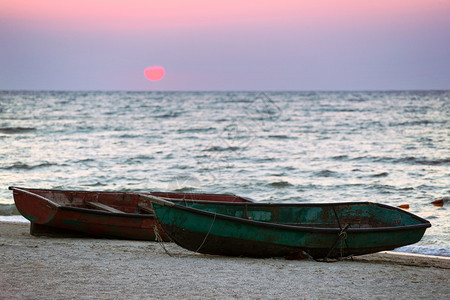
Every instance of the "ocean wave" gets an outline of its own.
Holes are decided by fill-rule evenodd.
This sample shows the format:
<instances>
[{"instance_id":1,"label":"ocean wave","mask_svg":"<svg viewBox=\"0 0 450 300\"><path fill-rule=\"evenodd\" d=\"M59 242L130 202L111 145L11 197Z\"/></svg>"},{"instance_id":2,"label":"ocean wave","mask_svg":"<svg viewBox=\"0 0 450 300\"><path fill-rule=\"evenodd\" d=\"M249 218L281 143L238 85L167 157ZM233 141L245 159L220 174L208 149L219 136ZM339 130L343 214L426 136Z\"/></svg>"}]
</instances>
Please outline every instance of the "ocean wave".
<instances>
[{"instance_id":1,"label":"ocean wave","mask_svg":"<svg viewBox=\"0 0 450 300\"><path fill-rule=\"evenodd\" d=\"M37 130L36 128L32 127L0 127L0 133L13 134L24 133L33 131Z\"/></svg>"},{"instance_id":2,"label":"ocean wave","mask_svg":"<svg viewBox=\"0 0 450 300\"><path fill-rule=\"evenodd\" d=\"M380 172L382 173L378 173L370 176L371 177L376 178L385 177L386 177L390 174L387 172Z\"/></svg>"},{"instance_id":3,"label":"ocean wave","mask_svg":"<svg viewBox=\"0 0 450 300\"><path fill-rule=\"evenodd\" d=\"M325 169L327 170L322 170L314 173L314 176L319 177L338 177L339 173L334 171L329 170Z\"/></svg>"},{"instance_id":4,"label":"ocean wave","mask_svg":"<svg viewBox=\"0 0 450 300\"><path fill-rule=\"evenodd\" d=\"M0 216L5 216L20 215L20 214L15 205L13 204L0 204Z\"/></svg>"},{"instance_id":5,"label":"ocean wave","mask_svg":"<svg viewBox=\"0 0 450 300\"><path fill-rule=\"evenodd\" d=\"M141 136L142 135L134 134L124 134L117 136L120 138L126 138L133 139Z\"/></svg>"},{"instance_id":6,"label":"ocean wave","mask_svg":"<svg viewBox=\"0 0 450 300\"><path fill-rule=\"evenodd\" d=\"M156 158L154 156L146 155L136 155L138 156L127 159L127 162L135 161L138 160L138 161L143 160L152 160Z\"/></svg>"},{"instance_id":7,"label":"ocean wave","mask_svg":"<svg viewBox=\"0 0 450 300\"><path fill-rule=\"evenodd\" d=\"M330 159L341 161L367 161L381 163L401 164L416 165L425 165L434 166L445 165L450 163L450 158L436 159L430 159L423 157L412 157L414 156L407 157L397 158L381 156L364 156L356 157L352 158L346 155L342 155L338 156L334 156Z\"/></svg>"},{"instance_id":8,"label":"ocean wave","mask_svg":"<svg viewBox=\"0 0 450 300\"><path fill-rule=\"evenodd\" d=\"M379 184L367 184L369 185L365 185L365 189L368 190L376 190L378 193L383 194L391 194L397 190L397 188L393 186L389 185Z\"/></svg>"},{"instance_id":9,"label":"ocean wave","mask_svg":"<svg viewBox=\"0 0 450 300\"><path fill-rule=\"evenodd\" d=\"M401 188L398 190L403 191L410 191L415 189L412 187L404 187L406 188Z\"/></svg>"},{"instance_id":10,"label":"ocean wave","mask_svg":"<svg viewBox=\"0 0 450 300\"><path fill-rule=\"evenodd\" d=\"M154 115L153 118L164 119L172 118L176 118L182 115L182 112L166 112L168 113L164 113L159 115Z\"/></svg>"},{"instance_id":11,"label":"ocean wave","mask_svg":"<svg viewBox=\"0 0 450 300\"><path fill-rule=\"evenodd\" d=\"M0 169L7 170L30 170L38 168L54 166L59 164L47 162L35 165L30 165L18 162L11 165L3 167L0 167Z\"/></svg>"},{"instance_id":12,"label":"ocean wave","mask_svg":"<svg viewBox=\"0 0 450 300\"><path fill-rule=\"evenodd\" d=\"M408 157L406 158L394 160L394 162L399 163L404 163L402 162L408 163L424 165L443 165L448 164L450 163L450 159L439 159L431 160L423 158Z\"/></svg>"},{"instance_id":13,"label":"ocean wave","mask_svg":"<svg viewBox=\"0 0 450 300\"><path fill-rule=\"evenodd\" d=\"M92 187L100 187L107 186L107 184L105 183L103 183L99 181L95 182L89 183L86 184L83 184L83 186Z\"/></svg>"},{"instance_id":14,"label":"ocean wave","mask_svg":"<svg viewBox=\"0 0 450 300\"><path fill-rule=\"evenodd\" d=\"M232 151L236 151L240 149L240 148L235 146L223 147L217 146L213 146L204 150L204 151L209 152L217 152Z\"/></svg>"},{"instance_id":15,"label":"ocean wave","mask_svg":"<svg viewBox=\"0 0 450 300\"><path fill-rule=\"evenodd\" d=\"M202 133L211 131L215 131L216 129L212 127L208 127L204 128L186 128L178 129L177 132L180 133Z\"/></svg>"},{"instance_id":16,"label":"ocean wave","mask_svg":"<svg viewBox=\"0 0 450 300\"><path fill-rule=\"evenodd\" d=\"M332 160L336 160L340 161L349 160L349 156L347 155L337 155L339 156L335 156L331 157Z\"/></svg>"},{"instance_id":17,"label":"ocean wave","mask_svg":"<svg viewBox=\"0 0 450 300\"><path fill-rule=\"evenodd\" d=\"M353 96L349 98L347 98L348 103L349 102L351 102L358 103L366 102L369 100L365 98L364 98L361 96Z\"/></svg>"},{"instance_id":18,"label":"ocean wave","mask_svg":"<svg viewBox=\"0 0 450 300\"><path fill-rule=\"evenodd\" d=\"M275 181L277 182L272 182L267 185L278 188L282 188L290 186L292 186L292 184L286 181Z\"/></svg>"},{"instance_id":19,"label":"ocean wave","mask_svg":"<svg viewBox=\"0 0 450 300\"><path fill-rule=\"evenodd\" d=\"M293 138L286 135L270 135L267 137L275 139L290 139Z\"/></svg>"},{"instance_id":20,"label":"ocean wave","mask_svg":"<svg viewBox=\"0 0 450 300\"><path fill-rule=\"evenodd\" d=\"M328 107L326 108L321 108L318 110L325 112L358 112L362 112L365 110L358 109L340 108Z\"/></svg>"},{"instance_id":21,"label":"ocean wave","mask_svg":"<svg viewBox=\"0 0 450 300\"><path fill-rule=\"evenodd\" d=\"M227 103L251 103L255 101L255 95L249 95L248 93L244 94L238 93L227 93L221 97L216 97L215 102L220 104Z\"/></svg>"},{"instance_id":22,"label":"ocean wave","mask_svg":"<svg viewBox=\"0 0 450 300\"><path fill-rule=\"evenodd\" d=\"M81 159L73 162L94 162L95 160L96 159L88 158L84 158L86 159Z\"/></svg>"},{"instance_id":23,"label":"ocean wave","mask_svg":"<svg viewBox=\"0 0 450 300\"><path fill-rule=\"evenodd\" d=\"M173 190L173 191L181 193L184 192L191 192L196 190L196 188L194 187L179 187L181 188L177 188Z\"/></svg>"},{"instance_id":24,"label":"ocean wave","mask_svg":"<svg viewBox=\"0 0 450 300\"><path fill-rule=\"evenodd\" d=\"M396 123L389 123L389 126L393 127L400 126L417 126L435 124L445 124L448 122L446 121L440 121L422 120L417 120L413 121L409 121Z\"/></svg>"}]
</instances>

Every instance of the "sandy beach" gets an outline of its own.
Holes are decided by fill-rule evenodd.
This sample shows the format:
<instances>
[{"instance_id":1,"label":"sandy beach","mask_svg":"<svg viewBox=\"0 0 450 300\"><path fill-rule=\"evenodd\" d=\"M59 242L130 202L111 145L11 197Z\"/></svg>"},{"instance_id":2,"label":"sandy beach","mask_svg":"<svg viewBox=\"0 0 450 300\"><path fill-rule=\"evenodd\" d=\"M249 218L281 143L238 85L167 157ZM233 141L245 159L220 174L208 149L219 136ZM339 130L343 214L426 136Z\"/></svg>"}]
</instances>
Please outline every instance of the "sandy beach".
<instances>
[{"instance_id":1,"label":"sandy beach","mask_svg":"<svg viewBox=\"0 0 450 300\"><path fill-rule=\"evenodd\" d=\"M153 242L79 238L55 238L30 236L28 224L0 223L0 299L111 299L174 298L203 299L279 299L294 298L309 299L328 298L351 299L448 299L450 294L450 258L413 255L385 252L332 263L317 262L312 260L258 259L203 255L187 251L172 243L160 244Z\"/></svg>"}]
</instances>

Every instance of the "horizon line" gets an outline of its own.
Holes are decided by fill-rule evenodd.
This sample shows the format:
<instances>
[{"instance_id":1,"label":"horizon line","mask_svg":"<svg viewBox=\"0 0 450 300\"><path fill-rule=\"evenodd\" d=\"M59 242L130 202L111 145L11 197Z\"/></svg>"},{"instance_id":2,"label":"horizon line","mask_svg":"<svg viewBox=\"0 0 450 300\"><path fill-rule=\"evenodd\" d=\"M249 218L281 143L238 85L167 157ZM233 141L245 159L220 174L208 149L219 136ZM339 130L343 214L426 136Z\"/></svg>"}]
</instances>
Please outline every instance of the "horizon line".
<instances>
[{"instance_id":1,"label":"horizon line","mask_svg":"<svg viewBox=\"0 0 450 300\"><path fill-rule=\"evenodd\" d=\"M300 92L443 92L450 91L450 88L446 89L437 89L353 89L344 89L340 90L336 89L328 89L294 90L288 89L272 90L241 90L243 89L231 90L227 89L221 90L130 90L119 90L97 89L78 89L80 90L72 89L0 89L0 92L125 92L148 93L154 92L157 93L165 93L171 92L175 93L179 92L181 93L194 92L242 92L255 93L266 92L270 93L281 92L293 92L291 93Z\"/></svg>"}]
</instances>

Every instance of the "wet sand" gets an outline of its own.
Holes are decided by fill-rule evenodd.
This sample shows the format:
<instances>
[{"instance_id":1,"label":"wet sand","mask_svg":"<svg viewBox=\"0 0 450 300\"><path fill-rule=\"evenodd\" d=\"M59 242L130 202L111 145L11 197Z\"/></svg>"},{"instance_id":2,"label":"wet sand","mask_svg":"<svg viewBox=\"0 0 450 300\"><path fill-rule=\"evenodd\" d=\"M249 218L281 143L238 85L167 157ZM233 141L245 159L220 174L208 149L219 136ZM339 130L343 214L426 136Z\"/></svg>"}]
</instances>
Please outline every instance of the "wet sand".
<instances>
[{"instance_id":1,"label":"wet sand","mask_svg":"<svg viewBox=\"0 0 450 300\"><path fill-rule=\"evenodd\" d=\"M55 238L30 236L28 224L0 223L0 299L127 299L158 298L172 299L176 298L199 299L280 299L293 298L310 299L327 298L350 299L450 299L450 258L384 252L332 263L317 262L312 260L258 259L203 255L187 251L172 243L159 244L154 242L77 238Z\"/></svg>"}]
</instances>

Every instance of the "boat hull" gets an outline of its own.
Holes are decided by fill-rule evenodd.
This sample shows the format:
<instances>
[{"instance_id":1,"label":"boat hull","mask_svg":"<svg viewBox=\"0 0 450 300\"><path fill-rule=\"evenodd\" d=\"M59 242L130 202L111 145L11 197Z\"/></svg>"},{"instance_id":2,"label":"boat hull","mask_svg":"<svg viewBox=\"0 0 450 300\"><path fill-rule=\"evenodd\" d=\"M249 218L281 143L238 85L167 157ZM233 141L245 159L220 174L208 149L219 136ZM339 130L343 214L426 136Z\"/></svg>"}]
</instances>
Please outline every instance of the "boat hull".
<instances>
[{"instance_id":1,"label":"boat hull","mask_svg":"<svg viewBox=\"0 0 450 300\"><path fill-rule=\"evenodd\" d=\"M158 219L158 223L173 241L179 245L189 250L201 253L234 256L263 257L285 257L305 253L317 259L343 257L351 255L362 255L387 250L418 242L422 237L429 223L383 228L349 228L345 230L337 226L333 228L294 226L257 221L225 215L178 205L168 206L153 202L153 208Z\"/></svg>"},{"instance_id":2,"label":"boat hull","mask_svg":"<svg viewBox=\"0 0 450 300\"><path fill-rule=\"evenodd\" d=\"M107 238L123 239L144 240L155 240L156 238L154 227L157 226L154 214L116 213L105 212L98 210L75 207L62 206L48 199L34 193L30 193L15 190L14 193L15 204L20 213L31 222L30 227L30 234L37 236L41 235L76 236L83 235ZM168 240L167 236L161 228L159 228L160 237L164 240Z\"/></svg>"},{"instance_id":3,"label":"boat hull","mask_svg":"<svg viewBox=\"0 0 450 300\"><path fill-rule=\"evenodd\" d=\"M157 223L149 202L140 200L139 193L106 192L74 191L61 190L29 189L12 187L15 204L20 213L31 222L30 227L30 234L37 236L41 235L72 236L84 235L96 237L120 239L145 240L153 241L157 239L167 241L171 240ZM232 195L164 193L163 193L144 193L153 194L179 201L188 201L199 198L209 201L245 201L249 202L252 200ZM87 204L105 206L115 212L87 208Z\"/></svg>"}]
</instances>

